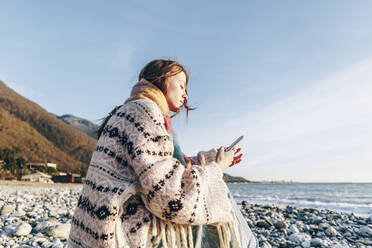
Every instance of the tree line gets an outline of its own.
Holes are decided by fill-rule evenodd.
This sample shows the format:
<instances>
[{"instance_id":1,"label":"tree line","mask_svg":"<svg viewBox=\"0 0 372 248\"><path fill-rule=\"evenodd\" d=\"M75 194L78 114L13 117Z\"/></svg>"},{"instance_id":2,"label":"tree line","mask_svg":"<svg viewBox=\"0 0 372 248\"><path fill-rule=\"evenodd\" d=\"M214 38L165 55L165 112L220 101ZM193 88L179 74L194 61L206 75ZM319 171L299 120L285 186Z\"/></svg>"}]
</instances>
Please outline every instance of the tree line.
<instances>
[{"instance_id":1,"label":"tree line","mask_svg":"<svg viewBox=\"0 0 372 248\"><path fill-rule=\"evenodd\" d=\"M0 174L4 173L6 176L16 177L19 181L23 175L27 175L30 174L30 171L27 165L27 164L26 160L22 157L16 157L16 152L8 148L5 148L0 150L0 160L4 160L4 164L0 170ZM51 167L46 168L41 166L37 168L38 171L45 172L51 174L55 173L57 171L53 168L49 168Z\"/></svg>"}]
</instances>

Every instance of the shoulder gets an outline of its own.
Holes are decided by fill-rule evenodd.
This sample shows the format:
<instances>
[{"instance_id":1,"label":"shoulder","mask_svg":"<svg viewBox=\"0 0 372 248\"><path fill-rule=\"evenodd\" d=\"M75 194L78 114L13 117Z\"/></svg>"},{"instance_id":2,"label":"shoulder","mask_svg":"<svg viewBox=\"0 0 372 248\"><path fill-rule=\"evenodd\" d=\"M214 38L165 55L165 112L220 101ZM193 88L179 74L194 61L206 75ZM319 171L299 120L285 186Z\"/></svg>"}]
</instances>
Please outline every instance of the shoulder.
<instances>
[{"instance_id":1,"label":"shoulder","mask_svg":"<svg viewBox=\"0 0 372 248\"><path fill-rule=\"evenodd\" d=\"M160 109L156 103L150 100L146 99L138 99L126 103L117 111L121 112L132 113L137 115L139 114L149 121L151 121L159 125L164 125L164 118L162 113Z\"/></svg>"}]
</instances>

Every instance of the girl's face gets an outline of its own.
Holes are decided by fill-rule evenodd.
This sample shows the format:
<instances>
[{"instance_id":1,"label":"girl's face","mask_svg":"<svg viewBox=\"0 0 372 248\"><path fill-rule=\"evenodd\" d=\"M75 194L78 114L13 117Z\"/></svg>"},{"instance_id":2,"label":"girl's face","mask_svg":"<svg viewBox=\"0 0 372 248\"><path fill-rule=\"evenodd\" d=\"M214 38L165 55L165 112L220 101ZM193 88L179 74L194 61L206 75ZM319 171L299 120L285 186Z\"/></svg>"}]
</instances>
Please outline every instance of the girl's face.
<instances>
[{"instance_id":1,"label":"girl's face","mask_svg":"<svg viewBox=\"0 0 372 248\"><path fill-rule=\"evenodd\" d=\"M177 74L169 77L168 77L165 82L166 88L166 92L165 96L170 110L174 112L177 112L183 105L185 101L188 97L186 91L186 76L184 72L181 72Z\"/></svg>"}]
</instances>

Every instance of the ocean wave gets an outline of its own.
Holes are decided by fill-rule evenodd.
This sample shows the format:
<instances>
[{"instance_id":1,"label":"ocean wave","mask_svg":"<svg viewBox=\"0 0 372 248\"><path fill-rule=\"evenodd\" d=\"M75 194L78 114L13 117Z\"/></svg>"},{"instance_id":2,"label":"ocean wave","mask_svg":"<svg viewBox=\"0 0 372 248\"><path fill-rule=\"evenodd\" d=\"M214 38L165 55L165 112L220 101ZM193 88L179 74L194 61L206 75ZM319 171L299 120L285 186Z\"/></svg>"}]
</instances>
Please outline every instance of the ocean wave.
<instances>
[{"instance_id":1,"label":"ocean wave","mask_svg":"<svg viewBox=\"0 0 372 248\"><path fill-rule=\"evenodd\" d=\"M342 212L346 212L366 216L372 215L372 204L365 204L367 205L359 204L355 204L339 202L323 202L314 200L308 201L310 200L299 200L281 199L274 198L270 199L261 200L255 199L244 199L249 202L255 204L270 204L291 205L306 208L328 209ZM239 199L238 203L239 202L243 199Z\"/></svg>"},{"instance_id":2,"label":"ocean wave","mask_svg":"<svg viewBox=\"0 0 372 248\"><path fill-rule=\"evenodd\" d=\"M271 204L290 205L298 207L308 208L327 209L336 211L341 212L349 213L353 213L360 216L368 216L372 215L372 198L366 198L361 199L360 196L354 197L350 196L346 197L339 196L335 197L328 194L318 194L314 195L310 194L307 195L303 192L297 195L281 194L262 194L250 194L239 192L232 190L233 195L237 202L244 200L254 204L259 204L263 205L267 204Z\"/></svg>"}]
</instances>

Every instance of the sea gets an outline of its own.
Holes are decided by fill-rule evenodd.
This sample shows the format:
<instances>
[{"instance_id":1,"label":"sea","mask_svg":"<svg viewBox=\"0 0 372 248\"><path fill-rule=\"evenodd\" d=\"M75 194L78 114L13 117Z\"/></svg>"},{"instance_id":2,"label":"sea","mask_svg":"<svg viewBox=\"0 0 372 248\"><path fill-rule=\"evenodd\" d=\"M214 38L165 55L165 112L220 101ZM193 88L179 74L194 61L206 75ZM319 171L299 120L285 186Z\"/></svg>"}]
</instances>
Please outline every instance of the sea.
<instances>
[{"instance_id":1,"label":"sea","mask_svg":"<svg viewBox=\"0 0 372 248\"><path fill-rule=\"evenodd\" d=\"M270 183L266 184L227 184L237 203L239 203L245 199L248 203L265 205L270 204L277 204L294 206L306 208L328 209L346 213L353 213L358 216L367 217L372 216L372 183L287 183Z\"/></svg>"}]
</instances>

